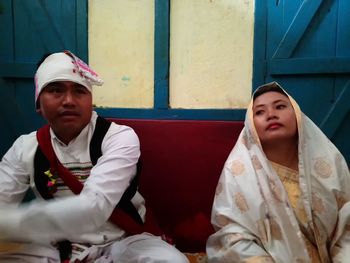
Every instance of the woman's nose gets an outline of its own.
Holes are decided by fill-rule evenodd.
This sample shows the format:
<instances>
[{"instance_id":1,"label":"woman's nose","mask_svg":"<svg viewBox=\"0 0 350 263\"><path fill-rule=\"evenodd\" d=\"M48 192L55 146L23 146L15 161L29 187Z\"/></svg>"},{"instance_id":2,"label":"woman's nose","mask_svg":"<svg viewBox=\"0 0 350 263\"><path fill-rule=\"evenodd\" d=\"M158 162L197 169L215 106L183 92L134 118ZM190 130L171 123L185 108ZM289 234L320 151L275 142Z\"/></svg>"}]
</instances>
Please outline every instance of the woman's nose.
<instances>
[{"instance_id":1,"label":"woman's nose","mask_svg":"<svg viewBox=\"0 0 350 263\"><path fill-rule=\"evenodd\" d=\"M267 112L267 118L269 119L276 118L276 113L274 109L268 109Z\"/></svg>"}]
</instances>

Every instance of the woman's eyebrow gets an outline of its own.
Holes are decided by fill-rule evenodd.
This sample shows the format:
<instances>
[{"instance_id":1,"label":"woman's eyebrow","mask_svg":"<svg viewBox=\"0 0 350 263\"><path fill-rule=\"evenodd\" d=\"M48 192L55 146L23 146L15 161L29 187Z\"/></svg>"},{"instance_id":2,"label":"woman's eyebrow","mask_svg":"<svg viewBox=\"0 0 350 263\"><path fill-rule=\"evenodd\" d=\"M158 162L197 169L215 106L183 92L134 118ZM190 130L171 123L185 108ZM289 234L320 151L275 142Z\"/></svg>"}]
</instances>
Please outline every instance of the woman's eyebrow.
<instances>
[{"instance_id":1,"label":"woman's eyebrow","mask_svg":"<svg viewBox=\"0 0 350 263\"><path fill-rule=\"evenodd\" d=\"M280 99L274 101L271 103L276 104L280 102L286 102L286 100Z\"/></svg>"},{"instance_id":2,"label":"woman's eyebrow","mask_svg":"<svg viewBox=\"0 0 350 263\"><path fill-rule=\"evenodd\" d=\"M253 109L260 108L266 106L266 104L259 104L255 106L253 106Z\"/></svg>"},{"instance_id":3,"label":"woman's eyebrow","mask_svg":"<svg viewBox=\"0 0 350 263\"><path fill-rule=\"evenodd\" d=\"M271 104L276 104L282 102L288 103L287 102L287 101L282 99L278 99L274 101L273 100ZM265 103L261 103L252 107L254 108L252 109L256 109L257 108L266 106L266 105Z\"/></svg>"}]
</instances>

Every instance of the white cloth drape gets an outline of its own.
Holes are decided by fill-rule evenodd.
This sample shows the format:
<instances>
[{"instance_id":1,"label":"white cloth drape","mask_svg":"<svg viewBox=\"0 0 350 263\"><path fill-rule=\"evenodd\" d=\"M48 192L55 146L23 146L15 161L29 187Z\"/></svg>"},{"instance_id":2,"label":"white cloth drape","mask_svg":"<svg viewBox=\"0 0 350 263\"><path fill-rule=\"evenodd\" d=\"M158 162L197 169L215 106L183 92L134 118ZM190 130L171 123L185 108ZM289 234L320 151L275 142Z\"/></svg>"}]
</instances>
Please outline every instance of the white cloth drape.
<instances>
[{"instance_id":1,"label":"white cloth drape","mask_svg":"<svg viewBox=\"0 0 350 263\"><path fill-rule=\"evenodd\" d=\"M212 211L212 223L217 232L210 236L207 243L207 251L210 262L310 262L301 230L282 183L264 153L254 127L251 101L246 115L245 126L240 135L236 144L225 163L217 188ZM350 249L350 179L347 165L343 157L337 149L314 123L300 111L299 107L293 99L289 97L296 112L299 137L298 153L299 161L299 185L301 192L301 199L304 205L308 220L306 232L313 233L316 239L317 247L323 262L346 262L342 257L346 249Z\"/></svg>"}]
</instances>

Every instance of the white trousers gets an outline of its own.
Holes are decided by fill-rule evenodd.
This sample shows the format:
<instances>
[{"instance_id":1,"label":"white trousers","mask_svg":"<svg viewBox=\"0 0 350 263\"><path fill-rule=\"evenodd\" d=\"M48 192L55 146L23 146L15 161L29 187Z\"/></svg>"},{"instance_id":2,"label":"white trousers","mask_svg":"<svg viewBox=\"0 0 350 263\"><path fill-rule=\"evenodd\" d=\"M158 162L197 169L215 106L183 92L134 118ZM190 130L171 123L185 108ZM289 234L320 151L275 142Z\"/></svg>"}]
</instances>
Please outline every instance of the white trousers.
<instances>
[{"instance_id":1,"label":"white trousers","mask_svg":"<svg viewBox=\"0 0 350 263\"><path fill-rule=\"evenodd\" d=\"M119 241L112 243L108 246L101 247L97 246L91 246L91 252L87 260L87 263L166 263L189 263L188 259L179 251L174 247L165 242L159 237L145 233L137 235L131 236ZM58 251L52 247L40 246L32 244L28 244L23 246L21 250L11 254L0 254L0 262L13 263L60 263Z\"/></svg>"}]
</instances>

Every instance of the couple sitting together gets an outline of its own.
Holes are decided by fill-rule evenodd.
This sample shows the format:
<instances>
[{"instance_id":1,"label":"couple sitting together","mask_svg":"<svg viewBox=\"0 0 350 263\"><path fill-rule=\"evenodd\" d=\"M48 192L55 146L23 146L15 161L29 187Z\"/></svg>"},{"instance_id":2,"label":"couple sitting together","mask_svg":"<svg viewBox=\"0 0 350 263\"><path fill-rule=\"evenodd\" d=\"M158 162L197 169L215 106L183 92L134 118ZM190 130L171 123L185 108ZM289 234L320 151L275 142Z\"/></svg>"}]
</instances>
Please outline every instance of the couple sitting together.
<instances>
[{"instance_id":1,"label":"couple sitting together","mask_svg":"<svg viewBox=\"0 0 350 263\"><path fill-rule=\"evenodd\" d=\"M177 263L188 262L186 256L165 241L160 232L149 224L144 200L137 190L137 165L140 154L139 140L134 131L129 127L110 122L100 117L93 111L92 96L92 86L104 83L91 68L70 51L50 54L39 66L35 76L35 99L37 112L47 120L48 124L37 131L19 137L4 156L0 164L0 262L119 262L162 262ZM350 241L350 181L348 167L342 155L320 130L300 110L297 104L276 82L260 86L254 93L246 114L245 125L236 144L226 162L218 183L212 211L212 224L217 231L209 237L207 244L208 262L346 262ZM20 204L29 188L33 190L37 198L28 204Z\"/></svg>"}]
</instances>

